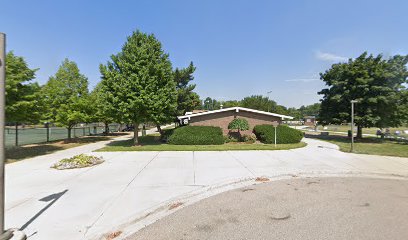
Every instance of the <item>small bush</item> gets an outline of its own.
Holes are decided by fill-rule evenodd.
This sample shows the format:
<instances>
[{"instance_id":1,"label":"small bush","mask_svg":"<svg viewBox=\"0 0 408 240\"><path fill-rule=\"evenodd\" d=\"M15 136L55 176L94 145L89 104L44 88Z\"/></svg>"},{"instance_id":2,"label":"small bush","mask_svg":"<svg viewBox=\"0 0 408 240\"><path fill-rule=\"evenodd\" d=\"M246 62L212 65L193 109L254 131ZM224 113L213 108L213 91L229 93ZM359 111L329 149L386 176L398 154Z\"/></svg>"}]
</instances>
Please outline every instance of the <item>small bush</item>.
<instances>
[{"instance_id":1,"label":"small bush","mask_svg":"<svg viewBox=\"0 0 408 240\"><path fill-rule=\"evenodd\" d=\"M285 125L279 125L277 128L277 142L278 144L282 144L299 143L303 137L303 133L300 131L289 127ZM274 142L275 132L275 128L271 125L258 125L254 127L254 132L258 140L262 142L263 143L269 144L273 144Z\"/></svg>"},{"instance_id":2,"label":"small bush","mask_svg":"<svg viewBox=\"0 0 408 240\"><path fill-rule=\"evenodd\" d=\"M240 140L243 142L250 143L254 143L256 140L256 135L252 133L252 134L249 135L245 134L242 136Z\"/></svg>"},{"instance_id":3,"label":"small bush","mask_svg":"<svg viewBox=\"0 0 408 240\"><path fill-rule=\"evenodd\" d=\"M224 144L224 139L223 134L221 128L217 127L209 126L185 126L183 127L175 128L168 140L168 144L181 145L219 145Z\"/></svg>"},{"instance_id":4,"label":"small bush","mask_svg":"<svg viewBox=\"0 0 408 240\"><path fill-rule=\"evenodd\" d=\"M247 120L242 118L235 118L229 123L228 128L228 129L232 130L236 130L241 131L249 130L249 125Z\"/></svg>"}]
</instances>

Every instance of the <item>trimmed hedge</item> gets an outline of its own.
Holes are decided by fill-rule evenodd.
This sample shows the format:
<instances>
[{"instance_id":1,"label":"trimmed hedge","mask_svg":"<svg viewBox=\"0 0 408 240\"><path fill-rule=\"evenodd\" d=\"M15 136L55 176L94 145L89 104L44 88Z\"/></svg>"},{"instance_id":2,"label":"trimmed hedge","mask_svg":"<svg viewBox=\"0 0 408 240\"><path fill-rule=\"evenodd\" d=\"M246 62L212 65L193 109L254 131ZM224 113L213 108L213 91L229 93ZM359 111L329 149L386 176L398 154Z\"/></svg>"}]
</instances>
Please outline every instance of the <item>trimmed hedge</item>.
<instances>
[{"instance_id":1,"label":"trimmed hedge","mask_svg":"<svg viewBox=\"0 0 408 240\"><path fill-rule=\"evenodd\" d=\"M299 143L303 137L303 132L300 131L289 127L285 125L279 125L277 128L277 144L284 144ZM273 144L274 142L275 132L275 128L271 125L258 125L254 127L254 132L258 140L262 142L263 143L269 144Z\"/></svg>"},{"instance_id":2,"label":"trimmed hedge","mask_svg":"<svg viewBox=\"0 0 408 240\"><path fill-rule=\"evenodd\" d=\"M224 139L223 134L221 128L217 127L209 126L185 126L174 129L173 133L169 136L168 141L169 144L180 145L219 145L224 144Z\"/></svg>"}]
</instances>

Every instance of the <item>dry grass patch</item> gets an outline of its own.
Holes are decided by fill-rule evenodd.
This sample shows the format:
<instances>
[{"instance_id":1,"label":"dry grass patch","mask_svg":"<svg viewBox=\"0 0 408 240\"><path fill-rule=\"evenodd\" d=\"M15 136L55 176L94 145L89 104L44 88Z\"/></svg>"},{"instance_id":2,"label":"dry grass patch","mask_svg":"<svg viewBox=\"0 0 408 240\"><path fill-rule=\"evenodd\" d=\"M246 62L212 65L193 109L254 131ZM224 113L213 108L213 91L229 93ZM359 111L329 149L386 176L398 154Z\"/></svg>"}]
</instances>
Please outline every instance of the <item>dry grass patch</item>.
<instances>
[{"instance_id":1,"label":"dry grass patch","mask_svg":"<svg viewBox=\"0 0 408 240\"><path fill-rule=\"evenodd\" d=\"M111 233L110 233L106 236L106 240L110 240L114 239L118 237L122 234L122 231L116 231Z\"/></svg>"},{"instance_id":2,"label":"dry grass patch","mask_svg":"<svg viewBox=\"0 0 408 240\"><path fill-rule=\"evenodd\" d=\"M172 210L179 207L183 205L183 203L181 202L177 202L175 203L174 203L169 206L169 210Z\"/></svg>"}]
</instances>

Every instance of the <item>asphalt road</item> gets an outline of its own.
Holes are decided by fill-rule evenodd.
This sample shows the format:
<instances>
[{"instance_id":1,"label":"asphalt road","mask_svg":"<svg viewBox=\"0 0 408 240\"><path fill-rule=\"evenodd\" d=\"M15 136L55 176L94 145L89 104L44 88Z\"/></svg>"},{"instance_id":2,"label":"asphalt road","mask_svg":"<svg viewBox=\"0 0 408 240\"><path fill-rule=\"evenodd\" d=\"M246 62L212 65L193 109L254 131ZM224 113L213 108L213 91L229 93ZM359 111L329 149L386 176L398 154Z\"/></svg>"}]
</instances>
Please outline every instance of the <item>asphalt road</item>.
<instances>
[{"instance_id":1,"label":"asphalt road","mask_svg":"<svg viewBox=\"0 0 408 240\"><path fill-rule=\"evenodd\" d=\"M402 180L359 178L310 178L286 180L266 183L227 192L203 200L193 205L185 207L147 227L126 239L131 240L147 239L152 240L175 239L179 240L230 239L350 239L408 239L408 181Z\"/></svg>"}]
</instances>

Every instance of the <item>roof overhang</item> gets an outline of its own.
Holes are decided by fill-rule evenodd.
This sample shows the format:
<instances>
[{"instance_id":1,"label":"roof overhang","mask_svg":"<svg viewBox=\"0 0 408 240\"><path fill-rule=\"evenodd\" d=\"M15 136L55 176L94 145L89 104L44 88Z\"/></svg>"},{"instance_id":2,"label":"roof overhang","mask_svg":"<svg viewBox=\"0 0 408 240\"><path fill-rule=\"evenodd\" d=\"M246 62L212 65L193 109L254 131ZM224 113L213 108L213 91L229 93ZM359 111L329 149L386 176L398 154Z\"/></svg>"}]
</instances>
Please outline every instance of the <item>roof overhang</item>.
<instances>
[{"instance_id":1,"label":"roof overhang","mask_svg":"<svg viewBox=\"0 0 408 240\"><path fill-rule=\"evenodd\" d=\"M265 115L277 117L281 118L282 120L289 119L293 119L293 117L279 114L268 112L252 109L240 107L230 107L232 108L228 108L216 110L205 112L187 115L180 116L176 117L180 120L185 119L191 120L189 119L191 118L199 116L206 115L223 112L229 111L233 111L237 112L242 111L251 112Z\"/></svg>"}]
</instances>

